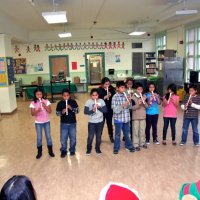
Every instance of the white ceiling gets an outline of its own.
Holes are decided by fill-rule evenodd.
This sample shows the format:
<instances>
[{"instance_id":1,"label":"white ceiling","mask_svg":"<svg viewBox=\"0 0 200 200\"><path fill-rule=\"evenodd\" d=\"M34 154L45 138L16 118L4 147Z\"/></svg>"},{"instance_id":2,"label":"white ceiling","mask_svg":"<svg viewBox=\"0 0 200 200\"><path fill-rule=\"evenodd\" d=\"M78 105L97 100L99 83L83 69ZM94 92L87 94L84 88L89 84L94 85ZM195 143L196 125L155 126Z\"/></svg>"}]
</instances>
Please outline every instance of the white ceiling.
<instances>
[{"instance_id":1,"label":"white ceiling","mask_svg":"<svg viewBox=\"0 0 200 200\"><path fill-rule=\"evenodd\" d=\"M200 19L200 0L187 0L184 8L192 9L199 9L199 14L193 16L179 17L175 17L175 11L183 9L184 7L183 0L55 0L57 10L61 11L65 10L67 11L68 23L64 24L50 25L45 22L41 15L42 12L49 11L53 11L53 0L0 0L0 32L12 34L15 41L33 41L58 40L57 32L71 31L73 36L70 40L89 40L91 35L96 39L126 39L132 37L127 34L137 27L144 30L152 34L158 31L161 31L194 20ZM33 1L35 5L34 6L29 2ZM97 23L93 24L95 20ZM148 37L146 35L141 37Z\"/></svg>"}]
</instances>

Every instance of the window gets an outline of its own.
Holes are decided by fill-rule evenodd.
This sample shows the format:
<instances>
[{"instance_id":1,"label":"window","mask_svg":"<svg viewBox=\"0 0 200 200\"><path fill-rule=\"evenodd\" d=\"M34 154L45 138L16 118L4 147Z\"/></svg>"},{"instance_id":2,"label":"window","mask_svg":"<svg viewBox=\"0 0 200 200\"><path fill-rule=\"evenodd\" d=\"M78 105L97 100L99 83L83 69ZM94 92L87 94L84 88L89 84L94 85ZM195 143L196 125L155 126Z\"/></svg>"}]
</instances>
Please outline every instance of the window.
<instances>
[{"instance_id":1,"label":"window","mask_svg":"<svg viewBox=\"0 0 200 200\"><path fill-rule=\"evenodd\" d=\"M165 50L166 48L166 34L164 33L160 34L157 34L156 37L156 52L158 52L158 50Z\"/></svg>"},{"instance_id":2,"label":"window","mask_svg":"<svg viewBox=\"0 0 200 200\"><path fill-rule=\"evenodd\" d=\"M194 25L191 27L186 27L186 69L188 73L187 74L187 79L189 75L189 70L193 70L196 71L200 70L200 24L198 25Z\"/></svg>"}]
</instances>

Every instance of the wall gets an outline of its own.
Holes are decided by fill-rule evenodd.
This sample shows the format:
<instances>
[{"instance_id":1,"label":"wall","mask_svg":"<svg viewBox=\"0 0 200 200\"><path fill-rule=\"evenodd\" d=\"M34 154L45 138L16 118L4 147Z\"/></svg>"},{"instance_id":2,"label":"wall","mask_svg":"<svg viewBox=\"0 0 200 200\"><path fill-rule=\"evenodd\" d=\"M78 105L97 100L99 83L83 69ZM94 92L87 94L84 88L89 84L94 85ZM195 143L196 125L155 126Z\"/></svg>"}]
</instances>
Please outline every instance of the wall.
<instances>
[{"instance_id":1,"label":"wall","mask_svg":"<svg viewBox=\"0 0 200 200\"><path fill-rule=\"evenodd\" d=\"M127 69L130 76L132 73L132 52L142 52L155 51L155 40L151 38L150 39L136 40L123 40L119 42L124 42L125 46L125 49L109 49L97 50L99 49L94 50L90 49L86 50L70 50L58 51L60 50L52 51L45 51L45 45L48 44L58 45L59 43L63 44L64 42L67 43L67 41L62 41L54 43L55 42L41 43L37 43L40 47L40 51L36 52L33 50L34 44L17 44L19 51L15 53L15 48L16 44L13 44L12 49L13 47L13 57L18 58L20 52L22 58L27 58L27 65L33 65L39 63L43 63L44 67L44 72L38 72L33 74L15 75L16 79L21 78L23 79L23 84L30 84L31 82L36 80L39 75L45 80L50 80L49 69L49 55L68 55L69 57L70 73L70 77L78 76L82 77L86 77L85 62L85 53L96 52L105 52L105 57L106 75L109 68L114 68L119 73L123 72L124 74ZM143 42L143 49L132 49L131 44L134 42ZM110 59L116 55L120 55L121 62L117 63ZM71 62L77 62L78 66L78 70L72 70ZM116 42L116 43L119 41L94 41L94 43ZM28 45L31 49L31 53L26 50ZM84 64L84 67L79 66ZM76 42L79 44L81 42Z\"/></svg>"},{"instance_id":2,"label":"wall","mask_svg":"<svg viewBox=\"0 0 200 200\"><path fill-rule=\"evenodd\" d=\"M167 49L173 49L177 51L177 57L185 57L185 43L181 44L178 42L183 41L185 42L184 31L184 26L178 26L178 27L171 29L167 31Z\"/></svg>"}]
</instances>

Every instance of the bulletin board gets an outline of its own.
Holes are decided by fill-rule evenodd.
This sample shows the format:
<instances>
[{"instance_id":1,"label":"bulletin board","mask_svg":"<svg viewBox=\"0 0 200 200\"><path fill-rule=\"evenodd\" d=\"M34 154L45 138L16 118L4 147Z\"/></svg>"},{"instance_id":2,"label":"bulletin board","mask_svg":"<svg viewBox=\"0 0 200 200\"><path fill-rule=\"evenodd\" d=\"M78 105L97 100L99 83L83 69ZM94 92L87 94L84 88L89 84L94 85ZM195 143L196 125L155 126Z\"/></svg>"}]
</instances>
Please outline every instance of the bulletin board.
<instances>
[{"instance_id":1,"label":"bulletin board","mask_svg":"<svg viewBox=\"0 0 200 200\"><path fill-rule=\"evenodd\" d=\"M18 59L14 59L14 73L17 74L26 74L26 58L16 58Z\"/></svg>"},{"instance_id":2,"label":"bulletin board","mask_svg":"<svg viewBox=\"0 0 200 200\"><path fill-rule=\"evenodd\" d=\"M2 86L6 86L7 84L7 80L6 65L6 58L0 58L0 88Z\"/></svg>"}]
</instances>

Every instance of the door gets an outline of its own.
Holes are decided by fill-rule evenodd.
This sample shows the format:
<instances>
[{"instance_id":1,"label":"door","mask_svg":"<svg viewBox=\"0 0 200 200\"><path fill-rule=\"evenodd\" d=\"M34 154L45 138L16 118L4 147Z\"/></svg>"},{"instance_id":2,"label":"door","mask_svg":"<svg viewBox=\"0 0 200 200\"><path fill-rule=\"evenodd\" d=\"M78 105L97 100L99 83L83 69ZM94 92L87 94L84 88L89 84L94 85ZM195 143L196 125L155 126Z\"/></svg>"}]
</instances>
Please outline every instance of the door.
<instances>
[{"instance_id":1,"label":"door","mask_svg":"<svg viewBox=\"0 0 200 200\"><path fill-rule=\"evenodd\" d=\"M88 83L91 85L101 84L101 80L104 76L104 67L105 69L104 62L104 54L100 53L94 54L96 53L90 53L92 54L87 53L89 54L86 54L87 59L88 79Z\"/></svg>"},{"instance_id":2,"label":"door","mask_svg":"<svg viewBox=\"0 0 200 200\"><path fill-rule=\"evenodd\" d=\"M56 77L57 80L60 80L64 78L69 77L69 68L68 57L69 56L65 55L60 56L62 55L58 56L49 56L50 70L50 75L51 77L49 78Z\"/></svg>"}]
</instances>

